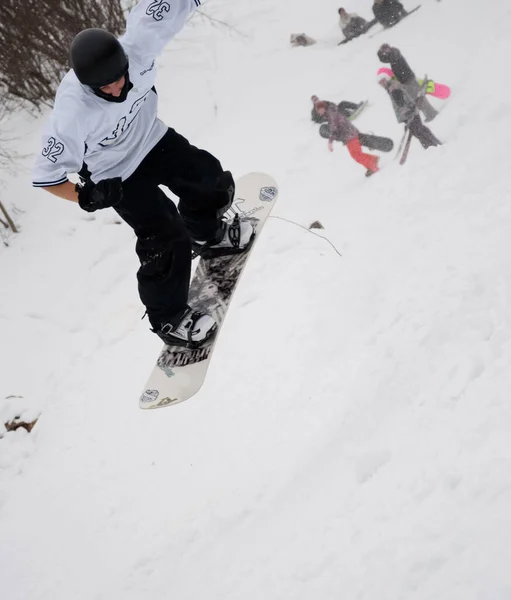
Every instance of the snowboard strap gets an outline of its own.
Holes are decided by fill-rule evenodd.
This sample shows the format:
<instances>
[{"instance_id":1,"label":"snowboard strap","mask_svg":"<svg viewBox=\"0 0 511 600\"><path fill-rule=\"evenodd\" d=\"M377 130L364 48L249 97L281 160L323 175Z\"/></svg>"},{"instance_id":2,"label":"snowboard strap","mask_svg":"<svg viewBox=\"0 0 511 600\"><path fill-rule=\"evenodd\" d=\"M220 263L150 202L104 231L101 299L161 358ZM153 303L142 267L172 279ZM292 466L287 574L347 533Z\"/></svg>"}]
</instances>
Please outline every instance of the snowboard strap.
<instances>
[{"instance_id":1,"label":"snowboard strap","mask_svg":"<svg viewBox=\"0 0 511 600\"><path fill-rule=\"evenodd\" d=\"M187 339L189 343L193 343L192 336L198 320L205 314L197 311L192 311L188 316L191 322L190 326L187 333ZM177 328L181 323L175 325L168 323L161 327L161 332L167 335L172 335ZM178 338L176 338L176 343L178 343Z\"/></svg>"},{"instance_id":2,"label":"snowboard strap","mask_svg":"<svg viewBox=\"0 0 511 600\"><path fill-rule=\"evenodd\" d=\"M240 244L241 236L241 230L239 217L238 213L236 213L232 223L229 227L228 232L229 239L231 243L234 248L239 248Z\"/></svg>"}]
</instances>

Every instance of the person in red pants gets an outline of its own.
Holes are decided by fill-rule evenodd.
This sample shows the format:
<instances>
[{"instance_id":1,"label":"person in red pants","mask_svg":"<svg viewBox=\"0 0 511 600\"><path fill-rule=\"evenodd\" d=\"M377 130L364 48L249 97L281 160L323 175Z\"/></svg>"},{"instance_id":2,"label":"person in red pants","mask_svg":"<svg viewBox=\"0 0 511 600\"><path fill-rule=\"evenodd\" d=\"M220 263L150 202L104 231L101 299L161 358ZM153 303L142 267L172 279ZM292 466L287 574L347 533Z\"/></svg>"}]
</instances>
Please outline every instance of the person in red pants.
<instances>
[{"instance_id":1,"label":"person in red pants","mask_svg":"<svg viewBox=\"0 0 511 600\"><path fill-rule=\"evenodd\" d=\"M370 176L379 170L378 165L379 157L374 155L363 152L359 138L359 131L346 116L339 111L337 106L332 103L322 101L313 96L314 108L318 115L325 117L329 128L329 134L328 147L331 152L333 151L333 141L339 141L346 145L350 154L354 160L366 168L366 176Z\"/></svg>"}]
</instances>

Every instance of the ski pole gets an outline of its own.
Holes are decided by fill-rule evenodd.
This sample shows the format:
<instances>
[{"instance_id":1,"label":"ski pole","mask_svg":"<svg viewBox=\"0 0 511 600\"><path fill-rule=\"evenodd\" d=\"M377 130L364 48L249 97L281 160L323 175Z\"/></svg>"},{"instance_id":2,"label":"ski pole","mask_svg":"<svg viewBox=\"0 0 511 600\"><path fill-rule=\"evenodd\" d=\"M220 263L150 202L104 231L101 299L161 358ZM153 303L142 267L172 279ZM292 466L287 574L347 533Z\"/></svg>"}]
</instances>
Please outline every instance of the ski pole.
<instances>
[{"instance_id":1,"label":"ski pole","mask_svg":"<svg viewBox=\"0 0 511 600\"><path fill-rule=\"evenodd\" d=\"M405 146L402 155L400 159L399 164L402 165L404 164L407 158L409 151L411 143L412 136L412 132L410 131L409 131Z\"/></svg>"},{"instance_id":2,"label":"ski pole","mask_svg":"<svg viewBox=\"0 0 511 600\"><path fill-rule=\"evenodd\" d=\"M399 157L403 148L408 130L408 125L405 125L404 133L400 142L395 158L396 159Z\"/></svg>"}]
</instances>

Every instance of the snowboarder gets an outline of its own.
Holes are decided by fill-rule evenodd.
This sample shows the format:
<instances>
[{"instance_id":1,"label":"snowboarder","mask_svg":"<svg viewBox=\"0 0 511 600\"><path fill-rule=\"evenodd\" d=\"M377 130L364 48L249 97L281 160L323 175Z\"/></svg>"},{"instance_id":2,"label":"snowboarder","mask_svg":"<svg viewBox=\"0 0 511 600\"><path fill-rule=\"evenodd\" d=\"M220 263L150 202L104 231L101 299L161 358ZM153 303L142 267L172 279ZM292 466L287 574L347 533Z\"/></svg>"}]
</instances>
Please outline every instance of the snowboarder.
<instances>
[{"instance_id":1,"label":"snowboarder","mask_svg":"<svg viewBox=\"0 0 511 600\"><path fill-rule=\"evenodd\" d=\"M339 19L339 24L343 34L345 37L350 39L358 36L366 32L368 23L366 20L355 13L349 13L342 7L338 9Z\"/></svg>"},{"instance_id":2,"label":"snowboarder","mask_svg":"<svg viewBox=\"0 0 511 600\"><path fill-rule=\"evenodd\" d=\"M365 102L356 103L348 101L342 101L336 105L332 102L324 101L329 106L337 107L340 113L344 114L347 118L351 118L355 113L361 109ZM311 111L311 119L316 123L323 123L327 121L326 114L321 115L318 113L314 105ZM319 100L318 96L313 95L311 98L313 104Z\"/></svg>"},{"instance_id":3,"label":"snowboarder","mask_svg":"<svg viewBox=\"0 0 511 600\"><path fill-rule=\"evenodd\" d=\"M367 154L362 151L358 130L346 116L340 112L335 104L319 100L316 96L313 96L314 108L319 115L325 117L328 124L329 130L328 148L332 153L333 149L333 141L339 141L346 145L350 154L354 160L366 168L366 176L370 176L379 170L378 165L379 157L375 155Z\"/></svg>"},{"instance_id":4,"label":"snowboarder","mask_svg":"<svg viewBox=\"0 0 511 600\"><path fill-rule=\"evenodd\" d=\"M416 137L424 148L441 145L441 143L434 135L429 128L424 125L421 120L416 105L416 100L412 97L401 83L385 72L378 73L378 83L386 90L390 97L397 119L399 123L405 123L407 128L414 137Z\"/></svg>"},{"instance_id":5,"label":"snowboarder","mask_svg":"<svg viewBox=\"0 0 511 600\"><path fill-rule=\"evenodd\" d=\"M434 108L425 96L415 74L410 67L398 48L392 47L388 44L382 44L377 53L379 60L384 63L390 63L392 71L398 82L402 84L410 96L415 100L420 111L424 114L425 122L430 122L438 115L438 111Z\"/></svg>"},{"instance_id":6,"label":"snowboarder","mask_svg":"<svg viewBox=\"0 0 511 600\"><path fill-rule=\"evenodd\" d=\"M403 18L408 15L408 14L403 5L399 0L375 0L372 8L374 16L381 25L386 28L394 26Z\"/></svg>"},{"instance_id":7,"label":"snowboarder","mask_svg":"<svg viewBox=\"0 0 511 600\"><path fill-rule=\"evenodd\" d=\"M85 29L73 39L70 49L71 69L59 85L52 114L43 131L41 152L35 162L33 184L59 197L75 202L88 213L111 206L134 231L137 237L136 249L141 265L137 275L140 297L145 306L153 331L167 344L201 343L213 335L216 329L215 320L208 314L193 309L188 303L192 250L214 254L238 253L247 249L253 238L253 228L247 221L236 219L226 222L222 218L232 203L234 192L233 177L212 154L190 144L188 140L158 119L155 83L155 60L200 4L200 0L174 0L171 11L168 3L140 0L128 16L126 33L119 39L104 29ZM159 187L160 183L169 188L179 199L179 211ZM68 178L68 173L78 173L82 183L75 185Z\"/></svg>"}]
</instances>

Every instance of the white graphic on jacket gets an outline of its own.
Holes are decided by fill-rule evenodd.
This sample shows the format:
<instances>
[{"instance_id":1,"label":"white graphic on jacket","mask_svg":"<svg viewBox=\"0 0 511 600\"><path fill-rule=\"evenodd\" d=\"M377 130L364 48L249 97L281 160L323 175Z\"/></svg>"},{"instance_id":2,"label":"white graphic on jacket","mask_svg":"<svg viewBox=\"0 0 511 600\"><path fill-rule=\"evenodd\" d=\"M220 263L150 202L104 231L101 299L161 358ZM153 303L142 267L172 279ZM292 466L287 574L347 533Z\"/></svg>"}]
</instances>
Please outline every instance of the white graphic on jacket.
<instances>
[{"instance_id":1,"label":"white graphic on jacket","mask_svg":"<svg viewBox=\"0 0 511 600\"><path fill-rule=\"evenodd\" d=\"M99 142L99 145L104 147L117 142L119 137L128 129L139 113L143 104L147 100L147 95L152 92L147 92L144 96L136 100L133 104L127 116L123 116L117 124L115 129L110 136L105 138Z\"/></svg>"}]
</instances>

